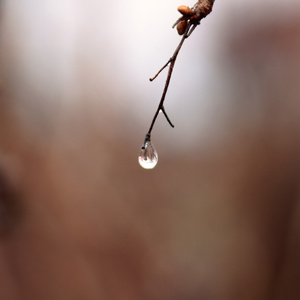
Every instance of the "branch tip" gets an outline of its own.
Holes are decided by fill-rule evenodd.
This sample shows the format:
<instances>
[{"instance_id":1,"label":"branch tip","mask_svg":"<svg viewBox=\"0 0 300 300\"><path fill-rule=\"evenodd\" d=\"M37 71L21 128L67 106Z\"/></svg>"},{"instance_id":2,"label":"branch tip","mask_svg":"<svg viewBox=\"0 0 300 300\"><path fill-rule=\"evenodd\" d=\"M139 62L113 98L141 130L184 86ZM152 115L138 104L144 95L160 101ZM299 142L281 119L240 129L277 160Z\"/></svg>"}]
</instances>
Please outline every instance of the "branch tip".
<instances>
[{"instance_id":1,"label":"branch tip","mask_svg":"<svg viewBox=\"0 0 300 300\"><path fill-rule=\"evenodd\" d=\"M180 6L178 9L182 16L172 25L173 29L177 24L177 30L180 35L182 35L182 38L177 47L171 58L167 62L153 77L149 78L150 82L156 79L159 74L169 65L168 73L163 92L157 109L154 116L148 132L146 135L142 148L145 147L146 142L150 140L152 130L158 115L161 110L166 118L171 127L174 128L173 124L170 120L165 110L164 105L165 97L168 89L172 74L173 70L177 57L186 38L190 36L198 25L199 25L201 20L207 16L212 10L213 6L215 0L200 0L191 8L184 6Z\"/></svg>"}]
</instances>

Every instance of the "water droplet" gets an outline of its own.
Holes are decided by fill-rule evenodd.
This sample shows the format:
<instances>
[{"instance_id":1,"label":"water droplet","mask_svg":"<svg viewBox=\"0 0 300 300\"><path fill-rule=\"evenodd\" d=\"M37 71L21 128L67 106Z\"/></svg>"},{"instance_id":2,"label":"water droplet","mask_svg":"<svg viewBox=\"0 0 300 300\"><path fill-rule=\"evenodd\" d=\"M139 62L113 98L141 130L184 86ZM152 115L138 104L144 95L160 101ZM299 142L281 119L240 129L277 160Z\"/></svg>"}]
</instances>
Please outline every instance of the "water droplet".
<instances>
[{"instance_id":1,"label":"water droplet","mask_svg":"<svg viewBox=\"0 0 300 300\"><path fill-rule=\"evenodd\" d=\"M148 169L153 169L156 165L158 161L158 155L156 150L152 143L149 141L147 141L142 147L140 150L138 159L139 163L143 168Z\"/></svg>"}]
</instances>

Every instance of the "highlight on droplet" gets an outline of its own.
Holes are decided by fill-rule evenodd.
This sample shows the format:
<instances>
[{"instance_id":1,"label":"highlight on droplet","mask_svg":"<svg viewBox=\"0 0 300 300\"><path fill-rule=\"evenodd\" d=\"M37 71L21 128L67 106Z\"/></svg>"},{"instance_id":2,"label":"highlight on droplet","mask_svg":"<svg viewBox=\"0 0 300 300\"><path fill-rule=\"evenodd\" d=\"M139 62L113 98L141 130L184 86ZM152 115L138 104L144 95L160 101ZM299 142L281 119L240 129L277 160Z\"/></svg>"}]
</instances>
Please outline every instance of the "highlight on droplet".
<instances>
[{"instance_id":1,"label":"highlight on droplet","mask_svg":"<svg viewBox=\"0 0 300 300\"><path fill-rule=\"evenodd\" d=\"M139 163L143 168L148 169L153 169L156 165L158 161L158 155L156 150L152 143L149 141L147 141L141 148L140 150L138 159Z\"/></svg>"}]
</instances>

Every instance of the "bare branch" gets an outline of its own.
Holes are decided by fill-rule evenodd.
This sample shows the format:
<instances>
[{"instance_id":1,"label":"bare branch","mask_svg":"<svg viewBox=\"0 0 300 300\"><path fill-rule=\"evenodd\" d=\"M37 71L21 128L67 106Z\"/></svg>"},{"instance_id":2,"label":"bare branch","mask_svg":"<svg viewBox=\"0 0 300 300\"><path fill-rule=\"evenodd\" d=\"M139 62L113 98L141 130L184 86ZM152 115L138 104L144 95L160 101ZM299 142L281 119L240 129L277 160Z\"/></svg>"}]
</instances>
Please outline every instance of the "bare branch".
<instances>
[{"instance_id":1,"label":"bare branch","mask_svg":"<svg viewBox=\"0 0 300 300\"><path fill-rule=\"evenodd\" d=\"M175 63L180 50L186 38L188 38L203 18L204 18L212 11L214 0L200 0L191 8L182 5L178 7L178 11L183 15L174 23L173 27L177 26L178 35L182 35L182 38L173 55L167 62L149 81L153 81L168 65L169 67L168 74L163 92L157 109L155 113L148 132L145 139L143 145L145 145L146 141L150 141L151 135L152 130L158 115L160 111L162 111L167 120L172 127L174 127L167 114L163 105L165 100Z\"/></svg>"}]
</instances>

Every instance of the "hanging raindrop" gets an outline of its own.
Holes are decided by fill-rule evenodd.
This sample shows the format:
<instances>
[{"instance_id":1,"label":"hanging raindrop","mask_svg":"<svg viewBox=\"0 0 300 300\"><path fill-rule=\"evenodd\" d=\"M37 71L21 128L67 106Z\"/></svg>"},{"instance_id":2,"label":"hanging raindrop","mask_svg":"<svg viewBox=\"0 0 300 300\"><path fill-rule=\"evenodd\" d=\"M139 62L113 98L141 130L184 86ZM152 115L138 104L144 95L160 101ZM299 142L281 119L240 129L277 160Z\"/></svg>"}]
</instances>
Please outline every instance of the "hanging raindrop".
<instances>
[{"instance_id":1,"label":"hanging raindrop","mask_svg":"<svg viewBox=\"0 0 300 300\"><path fill-rule=\"evenodd\" d=\"M143 168L148 169L153 169L156 165L158 161L158 155L156 150L152 143L151 143L149 139L141 148L140 150L138 159L139 163Z\"/></svg>"}]
</instances>

